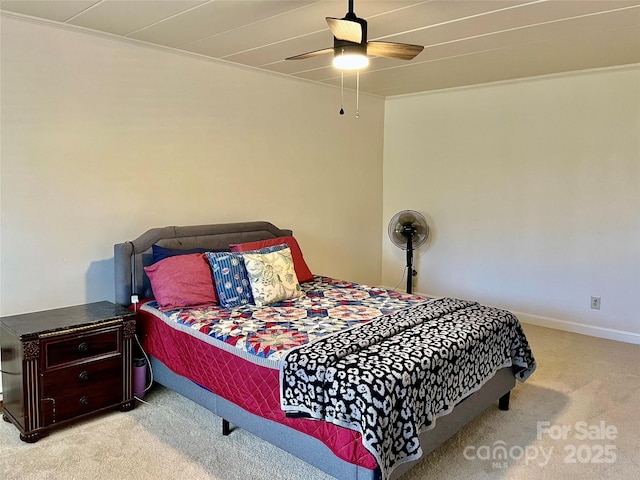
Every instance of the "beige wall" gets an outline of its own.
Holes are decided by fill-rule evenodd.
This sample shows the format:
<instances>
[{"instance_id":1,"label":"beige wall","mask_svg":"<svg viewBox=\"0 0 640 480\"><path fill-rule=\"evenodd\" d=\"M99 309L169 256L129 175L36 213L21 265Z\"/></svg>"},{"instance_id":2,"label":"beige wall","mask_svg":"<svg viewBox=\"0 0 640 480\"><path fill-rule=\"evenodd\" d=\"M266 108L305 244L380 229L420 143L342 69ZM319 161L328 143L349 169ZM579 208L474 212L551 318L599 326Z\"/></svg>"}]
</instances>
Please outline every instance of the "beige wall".
<instances>
[{"instance_id":1,"label":"beige wall","mask_svg":"<svg viewBox=\"0 0 640 480\"><path fill-rule=\"evenodd\" d=\"M113 298L112 244L135 237L150 227L264 219L294 230L314 272L370 283L397 284L402 273L404 254L390 245L386 235L387 222L396 211L410 207L426 214L435 228L431 244L417 254L417 291L470 298L522 312L527 320L628 340L637 339L640 321L640 223L639 68L619 69L387 99L363 95L360 120L335 115L340 92L328 87L89 34L2 17L0 205L0 315ZM600 312L588 308L591 294L603 297Z\"/></svg>"},{"instance_id":2,"label":"beige wall","mask_svg":"<svg viewBox=\"0 0 640 480\"><path fill-rule=\"evenodd\" d=\"M445 296L457 296L511 309L526 321L605 337L640 343L640 67L622 68L387 99L385 111L383 242L383 284L394 285L399 281L404 263L403 253L391 245L386 235L387 221L400 209L418 209L430 219L434 233L430 246L418 252L416 291ZM602 296L601 310L590 309L590 296Z\"/></svg>"},{"instance_id":3,"label":"beige wall","mask_svg":"<svg viewBox=\"0 0 640 480\"><path fill-rule=\"evenodd\" d=\"M360 119L338 115L340 90L86 33L4 17L2 21L1 94L1 256L0 315L6 315L113 298L113 244L134 238L151 227L256 220L268 220L279 226L293 229L313 272L368 283L378 283L381 275L379 225L382 208L382 154L384 99L363 94L360 100Z\"/></svg>"}]
</instances>

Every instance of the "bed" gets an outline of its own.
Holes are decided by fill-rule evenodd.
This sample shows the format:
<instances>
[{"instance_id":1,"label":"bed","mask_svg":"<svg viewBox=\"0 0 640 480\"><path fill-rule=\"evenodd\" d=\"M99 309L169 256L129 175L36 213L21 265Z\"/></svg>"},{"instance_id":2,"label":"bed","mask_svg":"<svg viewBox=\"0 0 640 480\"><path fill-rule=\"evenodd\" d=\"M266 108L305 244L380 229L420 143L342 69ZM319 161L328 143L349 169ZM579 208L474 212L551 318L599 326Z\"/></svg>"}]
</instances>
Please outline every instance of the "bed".
<instances>
[{"instance_id":1,"label":"bed","mask_svg":"<svg viewBox=\"0 0 640 480\"><path fill-rule=\"evenodd\" d=\"M401 477L416 462L493 404L508 411L509 395L517 379L524 382L535 369L535 362L517 319L508 312L457 299L433 299L311 274L291 230L281 229L266 221L223 224L153 228L135 239L114 245L116 303L138 311L138 335L151 363L154 381L176 391L223 418L222 434L229 434L232 426L245 429L339 479L393 479ZM160 282L174 277L159 277L157 267L175 263L177 269L201 256L207 265L216 298L213 304L207 295L199 306L177 307ZM239 254L244 261L254 298L231 298L238 285L219 281ZM280 277L291 279L295 287L278 286L281 291L261 290L277 267ZM203 276L190 274L194 284Z\"/></svg>"}]
</instances>

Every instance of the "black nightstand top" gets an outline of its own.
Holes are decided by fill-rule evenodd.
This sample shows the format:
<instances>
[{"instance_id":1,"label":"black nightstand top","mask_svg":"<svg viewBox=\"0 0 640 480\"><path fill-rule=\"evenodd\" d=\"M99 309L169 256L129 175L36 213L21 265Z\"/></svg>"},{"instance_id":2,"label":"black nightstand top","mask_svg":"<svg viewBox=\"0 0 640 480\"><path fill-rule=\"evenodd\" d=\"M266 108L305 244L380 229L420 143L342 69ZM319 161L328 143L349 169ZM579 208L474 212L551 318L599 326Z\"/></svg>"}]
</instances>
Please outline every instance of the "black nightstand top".
<instances>
[{"instance_id":1,"label":"black nightstand top","mask_svg":"<svg viewBox=\"0 0 640 480\"><path fill-rule=\"evenodd\" d=\"M92 303L36 312L4 317L0 318L0 321L5 328L20 338L26 337L95 324L115 319L135 316L134 312L120 306L107 301Z\"/></svg>"}]
</instances>

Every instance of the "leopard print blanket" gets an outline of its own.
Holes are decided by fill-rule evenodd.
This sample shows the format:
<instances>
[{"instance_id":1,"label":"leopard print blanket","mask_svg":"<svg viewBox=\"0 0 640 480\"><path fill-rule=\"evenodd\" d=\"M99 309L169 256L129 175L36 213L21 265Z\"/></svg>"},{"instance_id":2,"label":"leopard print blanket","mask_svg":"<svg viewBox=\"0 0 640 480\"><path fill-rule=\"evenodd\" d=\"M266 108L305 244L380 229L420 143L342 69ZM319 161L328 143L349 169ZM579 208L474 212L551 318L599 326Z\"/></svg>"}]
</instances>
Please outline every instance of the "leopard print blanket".
<instances>
[{"instance_id":1,"label":"leopard print blanket","mask_svg":"<svg viewBox=\"0 0 640 480\"><path fill-rule=\"evenodd\" d=\"M377 460L383 480L400 464L419 458L422 454L418 434L434 427L436 418L450 412L456 404L478 389L501 368L512 366L517 379L524 382L535 369L536 364L518 319L508 311L453 298L443 298L418 305L371 321L335 335L323 338L290 351L281 363L281 408L289 414L299 414L326 421L361 432L364 445Z\"/></svg>"}]
</instances>

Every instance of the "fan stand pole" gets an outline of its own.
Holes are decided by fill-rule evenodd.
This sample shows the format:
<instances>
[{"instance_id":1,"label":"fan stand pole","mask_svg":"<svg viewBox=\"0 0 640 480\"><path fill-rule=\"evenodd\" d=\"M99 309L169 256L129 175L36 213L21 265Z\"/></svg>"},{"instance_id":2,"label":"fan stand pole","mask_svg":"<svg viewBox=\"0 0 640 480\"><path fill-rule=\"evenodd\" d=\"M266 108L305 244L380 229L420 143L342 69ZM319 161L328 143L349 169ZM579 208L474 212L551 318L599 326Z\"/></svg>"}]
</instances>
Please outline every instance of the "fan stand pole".
<instances>
[{"instance_id":1,"label":"fan stand pole","mask_svg":"<svg viewBox=\"0 0 640 480\"><path fill-rule=\"evenodd\" d=\"M407 240L407 251L406 255L407 267L407 282L406 293L411 294L412 292L412 288L414 272L413 267L413 255L412 234L406 236Z\"/></svg>"}]
</instances>

